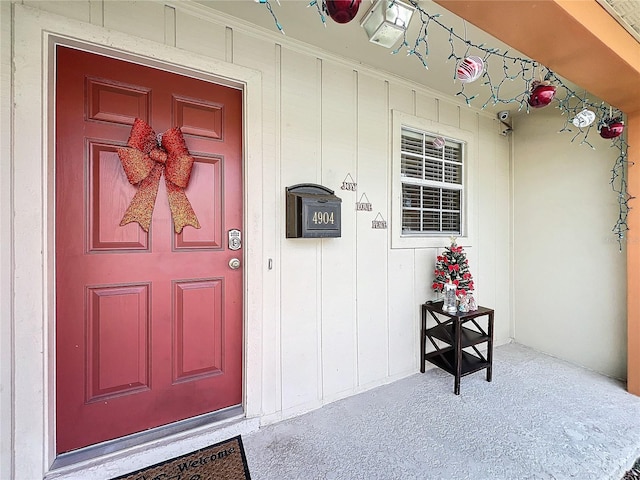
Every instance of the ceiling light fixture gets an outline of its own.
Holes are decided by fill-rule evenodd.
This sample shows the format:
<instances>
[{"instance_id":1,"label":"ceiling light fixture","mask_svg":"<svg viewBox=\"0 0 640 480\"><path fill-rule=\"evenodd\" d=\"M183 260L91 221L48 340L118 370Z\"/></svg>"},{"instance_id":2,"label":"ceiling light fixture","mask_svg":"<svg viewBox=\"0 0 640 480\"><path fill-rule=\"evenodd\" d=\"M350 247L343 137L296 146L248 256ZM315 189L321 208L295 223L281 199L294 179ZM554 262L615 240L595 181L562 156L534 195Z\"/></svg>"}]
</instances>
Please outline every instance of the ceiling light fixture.
<instances>
[{"instance_id":1,"label":"ceiling light fixture","mask_svg":"<svg viewBox=\"0 0 640 480\"><path fill-rule=\"evenodd\" d=\"M405 3L399 0L377 0L362 19L361 24L371 42L385 47L390 48L402 37L407 29L415 8L411 5Z\"/></svg>"}]
</instances>

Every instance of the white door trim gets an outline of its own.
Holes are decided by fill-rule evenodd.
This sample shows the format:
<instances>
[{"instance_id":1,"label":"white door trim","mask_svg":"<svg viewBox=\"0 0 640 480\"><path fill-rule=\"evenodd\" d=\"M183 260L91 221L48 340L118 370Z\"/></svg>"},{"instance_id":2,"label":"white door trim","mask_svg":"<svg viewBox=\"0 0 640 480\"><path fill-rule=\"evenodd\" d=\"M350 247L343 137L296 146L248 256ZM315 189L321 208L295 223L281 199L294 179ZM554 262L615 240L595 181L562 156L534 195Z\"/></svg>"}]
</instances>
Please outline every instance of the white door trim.
<instances>
[{"instance_id":1,"label":"white door trim","mask_svg":"<svg viewBox=\"0 0 640 480\"><path fill-rule=\"evenodd\" d=\"M14 359L12 384L13 396L14 478L75 478L58 472L48 472L55 458L55 277L54 196L55 192L54 145L55 136L53 115L55 66L52 54L54 44L63 44L203 79L241 87L244 92L243 118L244 122L243 166L245 242L244 261L244 410L247 418L255 418L260 414L262 399L262 227L262 85L260 72L218 60L20 5L14 5L14 53L12 143L11 161L14 214L12 229L14 270L12 278L14 297L12 325ZM102 463L95 478L114 476L161 459L171 452L190 451L194 439L184 438L168 445L160 440L143 455L124 452L114 461ZM84 470L77 478L92 479L91 470ZM200 435L198 442L208 442Z\"/></svg>"}]
</instances>

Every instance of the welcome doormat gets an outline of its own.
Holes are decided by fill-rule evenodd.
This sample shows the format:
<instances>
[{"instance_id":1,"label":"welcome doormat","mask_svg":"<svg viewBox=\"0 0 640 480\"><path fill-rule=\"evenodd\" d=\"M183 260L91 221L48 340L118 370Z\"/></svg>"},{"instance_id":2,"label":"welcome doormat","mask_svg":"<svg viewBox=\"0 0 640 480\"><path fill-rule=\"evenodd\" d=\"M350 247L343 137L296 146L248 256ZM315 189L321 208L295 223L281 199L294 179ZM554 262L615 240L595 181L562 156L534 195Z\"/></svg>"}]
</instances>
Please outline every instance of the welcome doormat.
<instances>
[{"instance_id":1,"label":"welcome doormat","mask_svg":"<svg viewBox=\"0 0 640 480\"><path fill-rule=\"evenodd\" d=\"M632 468L628 471L625 474L622 479L623 480L640 480L640 458L636 460L636 461Z\"/></svg>"},{"instance_id":2,"label":"welcome doormat","mask_svg":"<svg viewBox=\"0 0 640 480\"><path fill-rule=\"evenodd\" d=\"M250 480L250 475L241 438L241 435L233 438L173 459L118 477L112 480Z\"/></svg>"}]
</instances>

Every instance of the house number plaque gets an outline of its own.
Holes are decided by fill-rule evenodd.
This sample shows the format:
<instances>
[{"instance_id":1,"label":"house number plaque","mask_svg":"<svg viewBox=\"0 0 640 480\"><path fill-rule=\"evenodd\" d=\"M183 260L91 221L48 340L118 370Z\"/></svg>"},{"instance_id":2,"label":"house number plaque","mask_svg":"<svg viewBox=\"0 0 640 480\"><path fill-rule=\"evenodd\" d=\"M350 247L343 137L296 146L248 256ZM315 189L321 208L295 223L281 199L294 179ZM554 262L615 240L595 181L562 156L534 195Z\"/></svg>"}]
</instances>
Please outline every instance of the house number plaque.
<instances>
[{"instance_id":1,"label":"house number plaque","mask_svg":"<svg viewBox=\"0 0 640 480\"><path fill-rule=\"evenodd\" d=\"M286 238L314 238L341 237L341 199L334 195L333 191L321 185L307 183L286 187Z\"/></svg>"}]
</instances>

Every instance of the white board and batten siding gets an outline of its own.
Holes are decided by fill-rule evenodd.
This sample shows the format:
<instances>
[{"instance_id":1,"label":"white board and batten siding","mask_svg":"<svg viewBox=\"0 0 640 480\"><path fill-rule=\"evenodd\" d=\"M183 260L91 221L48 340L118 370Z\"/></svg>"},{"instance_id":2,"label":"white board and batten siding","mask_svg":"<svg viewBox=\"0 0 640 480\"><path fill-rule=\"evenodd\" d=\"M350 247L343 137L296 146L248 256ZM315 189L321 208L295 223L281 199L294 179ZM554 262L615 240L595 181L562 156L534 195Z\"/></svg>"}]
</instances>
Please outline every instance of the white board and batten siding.
<instances>
[{"instance_id":1,"label":"white board and batten siding","mask_svg":"<svg viewBox=\"0 0 640 480\"><path fill-rule=\"evenodd\" d=\"M511 263L510 150L508 137L501 136L492 115L472 109L403 80L302 46L287 38L282 39L196 5L124 2L27 2L23 4L182 49L185 56L193 53L260 71L262 86L262 165L251 170L262 175L263 259L264 270L261 292L251 292L262 296L261 419L267 423L308 411L335 400L418 372L419 304L433 297L430 287L437 248L391 248L391 229L372 229L372 221L378 213L391 225L391 134L393 110L465 130L474 134L477 163L468 173L477 176L474 193L473 244L466 248L480 303L496 309L495 339L498 344L509 341L511 330ZM342 198L342 238L329 239L285 239L285 187L300 183L319 183L331 189ZM365 192L374 210L355 212L355 204ZM356 192L339 189L349 173L357 184Z\"/></svg>"},{"instance_id":2,"label":"white board and batten siding","mask_svg":"<svg viewBox=\"0 0 640 480\"><path fill-rule=\"evenodd\" d=\"M496 342L508 342L511 328L510 289L510 141L500 134L493 116L460 105L404 81L302 47L234 25L231 20L216 27L233 31L233 63L260 69L263 75L264 154L263 159L264 215L275 223L265 222L265 258L273 258L275 268L265 274L265 307L272 309L264 315L263 411L265 423L291 416L418 371L419 304L432 297L430 287L437 248L391 249L390 230L372 229L371 222L378 213L390 224L391 204L391 147L392 109L472 132L476 136L477 164L470 173L478 176L475 199L475 241L467 250L481 302L496 309ZM342 199L342 237L338 239L286 239L284 233L284 187L305 182L319 183L335 191ZM355 204L364 192L372 204L373 212L355 211ZM357 184L357 192L339 189L348 173Z\"/></svg>"}]
</instances>

